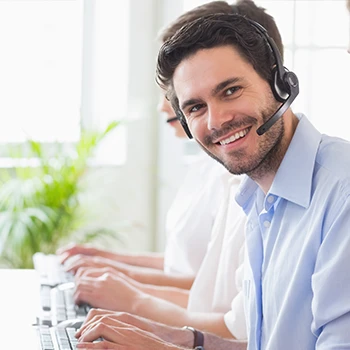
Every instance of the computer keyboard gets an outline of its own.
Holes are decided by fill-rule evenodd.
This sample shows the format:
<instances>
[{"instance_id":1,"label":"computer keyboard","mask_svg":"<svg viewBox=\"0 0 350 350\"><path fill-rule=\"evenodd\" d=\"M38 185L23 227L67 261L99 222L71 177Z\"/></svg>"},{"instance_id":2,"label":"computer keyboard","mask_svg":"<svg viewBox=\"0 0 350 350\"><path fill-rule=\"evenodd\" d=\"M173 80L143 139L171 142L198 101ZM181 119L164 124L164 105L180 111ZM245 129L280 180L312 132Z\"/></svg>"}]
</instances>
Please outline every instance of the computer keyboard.
<instances>
[{"instance_id":1,"label":"computer keyboard","mask_svg":"<svg viewBox=\"0 0 350 350\"><path fill-rule=\"evenodd\" d=\"M65 320L79 318L84 319L90 308L90 306L86 304L79 306L74 303L73 292L74 294L74 276L70 273L66 272L60 262L58 256L51 254L45 254L40 252L34 254L33 257L34 268L39 273L40 293L40 308L37 317L37 324L39 325L54 326Z\"/></svg>"},{"instance_id":2,"label":"computer keyboard","mask_svg":"<svg viewBox=\"0 0 350 350\"><path fill-rule=\"evenodd\" d=\"M38 345L40 350L76 350L76 345L79 341L75 338L76 328L61 328L53 327L49 328L48 326L37 326L34 328L38 339Z\"/></svg>"},{"instance_id":3,"label":"computer keyboard","mask_svg":"<svg viewBox=\"0 0 350 350\"><path fill-rule=\"evenodd\" d=\"M39 276L40 285L52 288L64 283L72 282L74 281L74 277L72 273L66 272L57 255L51 254L46 254L40 252L33 254L33 259L34 269L38 272Z\"/></svg>"},{"instance_id":4,"label":"computer keyboard","mask_svg":"<svg viewBox=\"0 0 350 350\"><path fill-rule=\"evenodd\" d=\"M75 304L73 294L75 289L71 287L73 286L67 284L66 288L65 284L58 286L50 289L49 294L43 296L49 299L49 302L42 302L42 307L37 317L37 323L41 325L54 326L65 320L79 318L83 320L86 316L91 307L88 304L78 305ZM43 306L45 303L45 309Z\"/></svg>"},{"instance_id":5,"label":"computer keyboard","mask_svg":"<svg viewBox=\"0 0 350 350\"><path fill-rule=\"evenodd\" d=\"M64 328L57 327L39 326L35 326L34 329L36 336L39 350L76 350L76 346L79 341L75 338L75 334L78 329L70 327ZM103 340L102 338L99 338L93 342L95 343Z\"/></svg>"}]
</instances>

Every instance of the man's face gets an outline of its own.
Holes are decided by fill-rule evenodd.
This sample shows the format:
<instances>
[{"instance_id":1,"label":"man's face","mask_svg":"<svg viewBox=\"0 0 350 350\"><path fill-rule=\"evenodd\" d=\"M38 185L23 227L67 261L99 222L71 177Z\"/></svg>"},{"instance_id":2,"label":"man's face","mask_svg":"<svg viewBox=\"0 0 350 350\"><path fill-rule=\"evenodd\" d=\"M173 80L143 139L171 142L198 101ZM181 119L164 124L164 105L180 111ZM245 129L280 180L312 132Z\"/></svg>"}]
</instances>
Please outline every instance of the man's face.
<instances>
[{"instance_id":1,"label":"man's face","mask_svg":"<svg viewBox=\"0 0 350 350\"><path fill-rule=\"evenodd\" d=\"M258 136L256 132L258 127L271 117L279 107L279 103L274 99L269 84L259 76L249 63L242 59L236 50L230 46L223 46L214 48L202 50L182 61L176 69L173 78L174 88L179 101L179 105L185 116L192 134L207 153L220 162L232 173L237 174L245 173L259 177L263 176L273 168L282 159L278 151L279 144L283 136L284 128L282 120L278 121L271 129L262 136Z\"/></svg>"}]
</instances>

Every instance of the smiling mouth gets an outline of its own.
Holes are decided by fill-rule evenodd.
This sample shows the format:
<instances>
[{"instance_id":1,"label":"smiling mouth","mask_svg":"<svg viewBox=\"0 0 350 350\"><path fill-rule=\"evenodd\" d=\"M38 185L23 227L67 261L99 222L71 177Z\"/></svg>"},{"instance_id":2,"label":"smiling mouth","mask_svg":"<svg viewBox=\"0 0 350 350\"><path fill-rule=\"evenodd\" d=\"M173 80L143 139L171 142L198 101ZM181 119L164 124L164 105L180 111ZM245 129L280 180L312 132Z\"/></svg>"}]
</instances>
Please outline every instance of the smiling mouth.
<instances>
[{"instance_id":1,"label":"smiling mouth","mask_svg":"<svg viewBox=\"0 0 350 350\"><path fill-rule=\"evenodd\" d=\"M246 136L246 135L249 131L251 127L249 127L245 129L235 133L236 134L232 135L229 137L218 142L218 144L222 145L226 145L238 140Z\"/></svg>"}]
</instances>

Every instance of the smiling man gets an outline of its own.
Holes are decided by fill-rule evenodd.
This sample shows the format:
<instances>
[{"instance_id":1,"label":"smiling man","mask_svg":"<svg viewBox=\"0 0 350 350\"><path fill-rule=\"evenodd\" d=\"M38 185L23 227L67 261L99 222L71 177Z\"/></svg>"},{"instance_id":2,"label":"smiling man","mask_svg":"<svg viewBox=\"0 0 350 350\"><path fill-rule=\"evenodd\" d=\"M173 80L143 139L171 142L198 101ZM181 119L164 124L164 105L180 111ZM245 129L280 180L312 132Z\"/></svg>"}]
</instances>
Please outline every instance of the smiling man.
<instances>
[{"instance_id":1,"label":"smiling man","mask_svg":"<svg viewBox=\"0 0 350 350\"><path fill-rule=\"evenodd\" d=\"M184 27L161 48L158 58L157 75L159 84L165 89L188 135L192 135L205 151L234 174L247 174L235 199L247 214L246 239L247 252L244 285L249 338L248 349L312 350L317 349L350 349L350 278L348 272L350 261L350 160L350 142L320 134L303 114L294 114L290 107L299 90L297 76L283 67L277 48L261 27L242 17L235 15L212 15L200 19Z\"/></svg>"}]
</instances>

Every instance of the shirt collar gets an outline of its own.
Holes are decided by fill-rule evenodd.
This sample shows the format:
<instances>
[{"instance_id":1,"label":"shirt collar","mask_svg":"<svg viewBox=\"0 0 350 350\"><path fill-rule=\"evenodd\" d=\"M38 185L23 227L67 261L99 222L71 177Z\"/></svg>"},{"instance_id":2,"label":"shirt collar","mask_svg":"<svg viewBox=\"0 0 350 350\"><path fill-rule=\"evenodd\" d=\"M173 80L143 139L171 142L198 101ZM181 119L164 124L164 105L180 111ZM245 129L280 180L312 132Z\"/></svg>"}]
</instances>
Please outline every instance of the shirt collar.
<instances>
[{"instance_id":1,"label":"shirt collar","mask_svg":"<svg viewBox=\"0 0 350 350\"><path fill-rule=\"evenodd\" d=\"M298 114L299 123L286 153L274 179L270 192L289 201L293 202L304 207L308 207L311 199L311 193L313 173L314 169L317 152L321 139L321 135L304 115Z\"/></svg>"},{"instance_id":2,"label":"shirt collar","mask_svg":"<svg viewBox=\"0 0 350 350\"><path fill-rule=\"evenodd\" d=\"M308 207L310 202L311 196L312 178L317 152L321 139L321 135L303 114L297 114L299 122L288 149L276 174L269 193L293 202L304 207ZM259 186L247 176L242 182L235 199L244 210L251 197L256 191Z\"/></svg>"}]
</instances>

